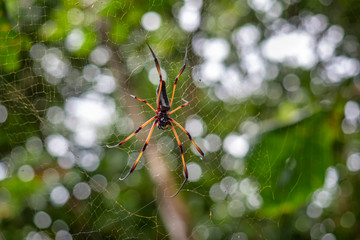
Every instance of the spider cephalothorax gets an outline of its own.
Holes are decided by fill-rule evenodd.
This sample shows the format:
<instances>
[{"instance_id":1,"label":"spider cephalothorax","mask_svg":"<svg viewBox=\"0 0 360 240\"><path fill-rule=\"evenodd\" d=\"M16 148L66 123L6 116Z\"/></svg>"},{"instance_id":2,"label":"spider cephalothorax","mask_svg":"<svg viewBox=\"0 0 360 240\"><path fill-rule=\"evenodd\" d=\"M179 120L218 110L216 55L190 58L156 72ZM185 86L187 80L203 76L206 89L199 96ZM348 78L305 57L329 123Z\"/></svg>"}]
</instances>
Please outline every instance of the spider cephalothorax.
<instances>
[{"instance_id":1,"label":"spider cephalothorax","mask_svg":"<svg viewBox=\"0 0 360 240\"><path fill-rule=\"evenodd\" d=\"M160 112L158 115L158 128L163 130L168 129L168 125L170 125L169 117L168 116L167 112Z\"/></svg>"},{"instance_id":2,"label":"spider cephalothorax","mask_svg":"<svg viewBox=\"0 0 360 240\"><path fill-rule=\"evenodd\" d=\"M127 175L119 180L123 180L129 176L133 172L137 165L144 151L145 151L155 126L157 124L158 128L162 130L166 130L170 126L174 134L179 147L183 165L184 171L185 179L180 187L177 192L170 197L175 197L180 191L188 179L188 174L185 162L183 153L183 149L176 131L173 124L177 125L182 131L186 133L188 137L191 142L196 148L201 155L201 158L203 158L204 154L200 148L196 145L191 136L181 125L171 118L169 116L176 111L190 104L186 100L184 104L169 112L168 112L171 108L173 102L174 94L178 79L184 70L186 66L187 56L187 51L185 57L184 64L175 79L173 88L172 97L170 103L167 95L165 83L162 79L160 68L158 61L154 53L148 43L146 42L154 59L157 70L159 75L160 81L157 90L157 109L155 110L148 102L138 98L138 97L132 95L132 97L144 103L150 107L154 111L156 115L147 121L138 128L135 132L130 135L125 139L119 143L113 146L106 146L110 148L121 146L127 141L137 133L144 127L151 122L154 121L144 145L137 159Z\"/></svg>"}]
</instances>

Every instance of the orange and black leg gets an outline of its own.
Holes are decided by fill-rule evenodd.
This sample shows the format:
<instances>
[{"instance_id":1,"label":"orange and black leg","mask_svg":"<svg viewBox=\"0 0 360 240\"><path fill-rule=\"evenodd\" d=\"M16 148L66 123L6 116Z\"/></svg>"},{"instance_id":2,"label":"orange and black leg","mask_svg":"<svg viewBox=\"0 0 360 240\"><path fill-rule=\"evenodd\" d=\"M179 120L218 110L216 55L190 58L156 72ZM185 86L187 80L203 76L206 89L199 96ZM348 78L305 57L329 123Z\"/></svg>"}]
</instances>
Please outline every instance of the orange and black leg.
<instances>
[{"instance_id":1,"label":"orange and black leg","mask_svg":"<svg viewBox=\"0 0 360 240\"><path fill-rule=\"evenodd\" d=\"M181 157L184 170L185 179L184 180L182 184L178 190L175 194L171 196L171 198L175 197L180 191L183 187L187 181L188 179L188 174L185 161L184 158L183 149L178 136L176 131L172 124L170 122L170 127L171 127L173 131L179 147L180 149Z\"/></svg>"},{"instance_id":2,"label":"orange and black leg","mask_svg":"<svg viewBox=\"0 0 360 240\"><path fill-rule=\"evenodd\" d=\"M204 154L202 150L198 147L192 139L192 138L188 131L184 129L181 125L174 120L170 118L169 117L169 121L170 121L176 124L182 131L186 133L189 139L196 148L201 155L201 159L205 158L204 157Z\"/></svg>"},{"instance_id":3,"label":"orange and black leg","mask_svg":"<svg viewBox=\"0 0 360 240\"><path fill-rule=\"evenodd\" d=\"M185 100L183 98L183 101L185 101L185 104L183 104L170 112L167 114L169 115L184 107L190 104L189 103L189 102Z\"/></svg>"},{"instance_id":4,"label":"orange and black leg","mask_svg":"<svg viewBox=\"0 0 360 240\"><path fill-rule=\"evenodd\" d=\"M159 64L157 59L156 56L151 48L147 42L146 40L146 43L149 49L150 50L155 62L156 67L160 78L160 82L159 87L157 99L157 108L158 112L160 111L160 107L159 102L161 90L163 84L162 83L162 77Z\"/></svg>"},{"instance_id":5,"label":"orange and black leg","mask_svg":"<svg viewBox=\"0 0 360 240\"><path fill-rule=\"evenodd\" d=\"M134 164L126 176L122 178L118 178L121 180L123 180L127 178L135 169L141 157L146 149L147 146L153 131L156 123L158 122L156 121L155 121L152 126L149 132L148 136L144 145L141 152L140 153Z\"/></svg>"},{"instance_id":6,"label":"orange and black leg","mask_svg":"<svg viewBox=\"0 0 360 240\"><path fill-rule=\"evenodd\" d=\"M144 103L150 107L156 114L157 112L148 102L137 97L133 95L129 95L132 97Z\"/></svg>"},{"instance_id":7,"label":"orange and black leg","mask_svg":"<svg viewBox=\"0 0 360 240\"><path fill-rule=\"evenodd\" d=\"M170 106L172 106L174 96L175 90L177 83L178 79L183 72L186 66L187 60L187 50L186 50L184 62L184 65L183 66L176 77L173 88L171 102L170 101Z\"/></svg>"},{"instance_id":8,"label":"orange and black leg","mask_svg":"<svg viewBox=\"0 0 360 240\"><path fill-rule=\"evenodd\" d=\"M145 123L138 128L135 132L130 135L125 139L119 143L115 145L112 146L108 145L106 146L109 148L113 148L118 147L125 143L126 142L136 134L144 127L149 123L154 120L155 120L157 116L154 116L154 117L145 122Z\"/></svg>"}]
</instances>

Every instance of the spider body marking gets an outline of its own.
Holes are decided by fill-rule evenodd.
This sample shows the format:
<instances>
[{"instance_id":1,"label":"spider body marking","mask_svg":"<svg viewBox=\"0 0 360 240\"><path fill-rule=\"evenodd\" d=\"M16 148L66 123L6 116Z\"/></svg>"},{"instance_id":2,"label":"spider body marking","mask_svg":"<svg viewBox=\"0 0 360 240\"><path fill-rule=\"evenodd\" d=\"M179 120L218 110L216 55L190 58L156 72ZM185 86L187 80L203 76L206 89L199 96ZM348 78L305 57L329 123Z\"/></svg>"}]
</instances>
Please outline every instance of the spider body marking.
<instances>
[{"instance_id":1,"label":"spider body marking","mask_svg":"<svg viewBox=\"0 0 360 240\"><path fill-rule=\"evenodd\" d=\"M115 145L111 146L107 145L108 149L109 148L119 147L131 138L136 134L144 127L151 122L154 121L150 130L148 136L138 157L134 164L130 170L125 177L119 179L122 180L126 179L135 169L148 144L153 131L156 124L160 130L167 130L169 125L173 132L177 142L180 149L180 153L182 161L185 178L183 182L177 192L171 196L171 198L175 197L180 191L188 180L188 173L184 157L182 145L181 144L177 133L173 125L173 123L177 126L184 132L185 132L191 142L195 147L200 154L203 160L204 154L200 148L196 145L188 131L185 130L181 125L171 118L169 116L173 113L189 104L189 102L185 101L185 103L175 109L171 111L170 110L173 102L174 94L178 79L184 70L186 66L187 58L187 50L186 52L183 66L176 77L173 88L172 97L170 103L167 95L165 82L162 79L160 68L158 61L154 53L148 43L146 43L154 59L155 63L159 76L159 84L156 91L157 99L157 109L155 110L148 102L137 97L132 95L131 96L136 99L144 103L150 107L154 111L156 115L148 120L144 123L134 132L125 139L119 143Z\"/></svg>"}]
</instances>

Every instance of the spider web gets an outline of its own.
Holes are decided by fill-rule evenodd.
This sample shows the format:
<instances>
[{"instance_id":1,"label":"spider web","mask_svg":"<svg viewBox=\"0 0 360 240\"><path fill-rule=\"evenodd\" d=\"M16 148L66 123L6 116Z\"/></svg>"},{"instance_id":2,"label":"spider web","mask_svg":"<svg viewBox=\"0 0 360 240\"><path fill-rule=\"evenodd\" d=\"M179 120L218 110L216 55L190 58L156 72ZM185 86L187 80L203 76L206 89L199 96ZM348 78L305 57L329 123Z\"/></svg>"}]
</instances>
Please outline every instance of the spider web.
<instances>
[{"instance_id":1,"label":"spider web","mask_svg":"<svg viewBox=\"0 0 360 240\"><path fill-rule=\"evenodd\" d=\"M198 9L206 22L196 34L186 34L170 15L179 16L186 3L178 2L171 7L165 2L150 2L145 9L134 3L124 3L116 1L64 1L56 7L45 1L33 2L23 6L14 0L4 5L2 40L6 42L0 53L2 72L0 82L0 105L6 107L6 112L0 109L6 120L1 125L1 189L6 215L0 235L4 239L109 239L175 239L173 223L166 218L167 199L157 193L161 188L156 179L169 179L155 170L164 169L170 180L165 186L169 196L178 189L184 178L180 155L176 140L171 130L161 131L156 126L145 154L141 159L135 171L124 181L117 180L126 175L140 152L150 128L150 124L119 148L107 149L106 145L117 144L155 114L148 106L130 97L132 94L148 102L155 108L158 77L152 57L145 43L146 39L158 58L170 98L175 77L182 66L186 48L188 51L188 64L177 85L172 109L189 100L190 105L178 110L172 117L189 131L195 141L205 153L205 160L200 160L198 152L181 129L175 127L183 147L190 178L174 201L182 216L185 235L195 239L240 238L269 239L269 232L261 227L278 228L287 217L271 218L294 212L305 203L316 189L334 194L337 183L329 184L337 172L329 153L338 131L328 131L335 113L323 111L320 102L326 98L306 102L300 95L306 91L290 90L310 83L317 90L325 83L310 79L307 75L311 68L300 60L285 56L281 60L263 56L260 61L265 69L252 68L249 64L258 63L256 52L266 44L259 44L262 29L250 24L248 29L230 18L246 16L251 11L262 12L260 4L240 2L227 7L219 3L203 3ZM146 32L139 24L141 18L147 11L157 11L164 19L158 32ZM308 229L298 222L308 218L300 209L295 234L307 233ZM209 16L220 14L217 8L222 8L227 14L220 15L229 23L222 26ZM306 25L290 22L274 23L286 28L287 24L301 30ZM253 46L238 46L238 38L244 42L256 42ZM274 16L265 15L263 22L275 22ZM322 35L331 34L331 25L321 30ZM332 83L327 82L328 92L335 90ZM245 32L256 40L246 39L240 30ZM327 75L325 66L321 71L320 76ZM355 72L347 77L338 73L339 78L356 76ZM20 218L22 223L20 229L16 223ZM245 54L255 58L245 60ZM9 208L10 197L14 206ZM193 1L193 8L200 1ZM231 11L242 6L240 11ZM316 177L308 171L315 171Z\"/></svg>"}]
</instances>

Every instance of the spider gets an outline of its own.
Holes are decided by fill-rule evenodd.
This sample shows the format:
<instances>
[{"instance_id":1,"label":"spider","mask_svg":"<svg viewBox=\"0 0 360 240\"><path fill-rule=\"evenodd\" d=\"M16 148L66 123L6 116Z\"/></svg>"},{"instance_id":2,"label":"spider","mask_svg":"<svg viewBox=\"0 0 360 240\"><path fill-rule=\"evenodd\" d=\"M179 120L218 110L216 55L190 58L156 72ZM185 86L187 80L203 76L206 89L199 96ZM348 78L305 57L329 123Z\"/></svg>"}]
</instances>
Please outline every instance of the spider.
<instances>
[{"instance_id":1,"label":"spider","mask_svg":"<svg viewBox=\"0 0 360 240\"><path fill-rule=\"evenodd\" d=\"M202 160L204 156L203 151L196 145L188 131L177 122L170 117L170 115L189 104L188 100L183 104L171 111L170 110L173 102L174 94L178 79L183 72L186 66L187 60L187 49L185 54L184 65L183 65L175 79L172 95L170 103L167 95L165 83L162 79L160 68L158 61L153 51L147 41L145 41L154 59L157 70L159 75L160 81L156 91L157 97L157 110L154 109L148 102L137 97L133 95L130 96L144 103L150 107L154 111L156 115L148 120L144 123L134 132L118 144L111 146L107 145L108 148L112 148L121 146L136 134L143 128L150 123L154 121L145 142L141 151L133 166L132 167L125 177L118 179L124 180L133 172L137 165L147 146L154 129L155 125L162 130L166 130L170 126L174 134L179 147L182 161L185 178L183 182L177 192L171 196L171 198L175 197L180 191L188 180L188 173L186 165L184 158L183 149L176 131L173 124L177 125L183 132L185 132L191 142L195 147L200 154Z\"/></svg>"}]
</instances>

